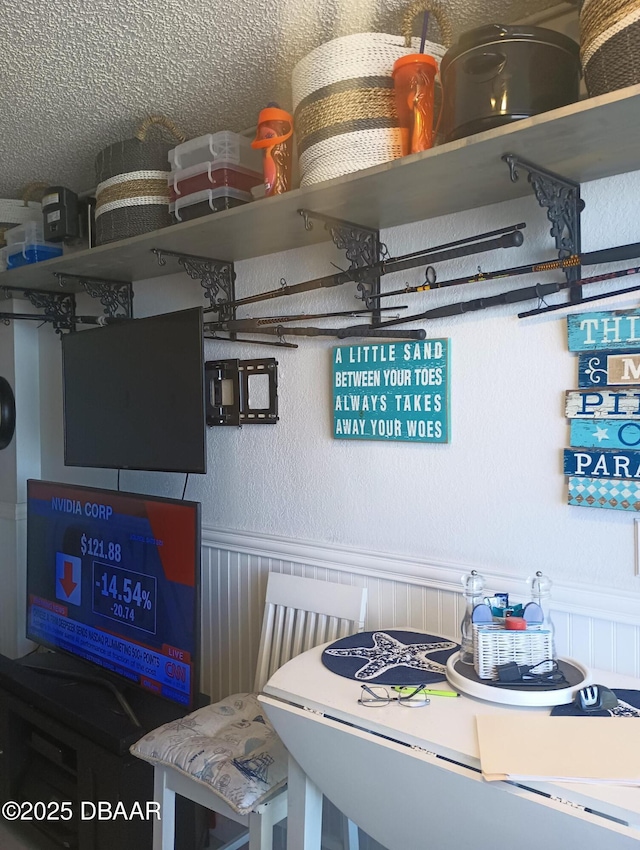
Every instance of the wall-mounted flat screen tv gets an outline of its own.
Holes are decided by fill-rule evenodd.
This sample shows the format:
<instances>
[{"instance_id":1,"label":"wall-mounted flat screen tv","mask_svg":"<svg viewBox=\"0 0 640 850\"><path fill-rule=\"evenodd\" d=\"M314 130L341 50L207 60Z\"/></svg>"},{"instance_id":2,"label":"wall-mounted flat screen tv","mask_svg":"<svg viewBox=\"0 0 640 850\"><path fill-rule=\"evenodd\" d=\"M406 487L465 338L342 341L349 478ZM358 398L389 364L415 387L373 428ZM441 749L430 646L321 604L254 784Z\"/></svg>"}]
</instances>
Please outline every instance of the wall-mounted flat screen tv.
<instances>
[{"instance_id":1,"label":"wall-mounted flat screen tv","mask_svg":"<svg viewBox=\"0 0 640 850\"><path fill-rule=\"evenodd\" d=\"M200 507L198 503L29 479L27 493L27 637L45 647L85 659L115 682L132 684L180 705L194 707L198 690L200 619Z\"/></svg>"},{"instance_id":2,"label":"wall-mounted flat screen tv","mask_svg":"<svg viewBox=\"0 0 640 850\"><path fill-rule=\"evenodd\" d=\"M71 333L63 337L64 450L65 464L70 466L206 473L206 434L202 308L193 308Z\"/></svg>"}]
</instances>

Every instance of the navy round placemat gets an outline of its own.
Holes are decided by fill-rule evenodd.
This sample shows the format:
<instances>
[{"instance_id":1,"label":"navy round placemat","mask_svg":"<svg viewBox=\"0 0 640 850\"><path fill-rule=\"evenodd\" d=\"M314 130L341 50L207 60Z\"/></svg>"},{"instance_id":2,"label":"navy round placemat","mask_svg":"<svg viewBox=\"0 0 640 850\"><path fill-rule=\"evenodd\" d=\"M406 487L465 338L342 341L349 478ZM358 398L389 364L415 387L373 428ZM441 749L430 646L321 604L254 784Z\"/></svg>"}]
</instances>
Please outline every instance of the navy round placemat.
<instances>
[{"instance_id":1,"label":"navy round placemat","mask_svg":"<svg viewBox=\"0 0 640 850\"><path fill-rule=\"evenodd\" d=\"M636 690L619 689L611 688L618 699L619 703L615 708L605 710L589 712L584 712L574 703L567 704L554 707L551 712L552 716L578 716L585 717L594 716L605 717L609 716L640 717L640 691Z\"/></svg>"},{"instance_id":2,"label":"navy round placemat","mask_svg":"<svg viewBox=\"0 0 640 850\"><path fill-rule=\"evenodd\" d=\"M331 671L341 676L370 684L399 685L418 685L441 681L445 678L446 662L450 655L459 650L459 645L442 637L412 631L379 630L351 635L334 642L322 652L322 662Z\"/></svg>"}]
</instances>

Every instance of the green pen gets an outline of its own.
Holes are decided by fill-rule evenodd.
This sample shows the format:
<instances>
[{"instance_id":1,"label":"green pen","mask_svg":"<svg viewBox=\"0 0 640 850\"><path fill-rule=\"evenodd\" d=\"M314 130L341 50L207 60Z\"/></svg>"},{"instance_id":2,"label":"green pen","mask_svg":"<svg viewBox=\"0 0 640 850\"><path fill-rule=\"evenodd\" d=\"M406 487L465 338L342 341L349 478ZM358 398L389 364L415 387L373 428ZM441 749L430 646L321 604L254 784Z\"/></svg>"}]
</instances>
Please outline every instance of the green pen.
<instances>
[{"instance_id":1,"label":"green pen","mask_svg":"<svg viewBox=\"0 0 640 850\"><path fill-rule=\"evenodd\" d=\"M459 693L453 691L425 688L424 688L419 691L415 695L423 694L446 697L460 697ZM414 688L410 687L397 686L393 686L394 691L405 694L414 693Z\"/></svg>"}]
</instances>

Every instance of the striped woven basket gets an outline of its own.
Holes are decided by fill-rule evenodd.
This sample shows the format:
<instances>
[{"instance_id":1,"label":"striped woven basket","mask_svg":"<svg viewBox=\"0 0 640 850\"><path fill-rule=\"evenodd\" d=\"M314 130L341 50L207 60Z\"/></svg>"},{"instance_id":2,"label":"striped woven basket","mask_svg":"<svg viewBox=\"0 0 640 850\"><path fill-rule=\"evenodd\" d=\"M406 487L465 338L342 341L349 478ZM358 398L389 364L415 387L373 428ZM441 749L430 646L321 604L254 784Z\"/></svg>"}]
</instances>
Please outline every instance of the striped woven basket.
<instances>
[{"instance_id":1,"label":"striped woven basket","mask_svg":"<svg viewBox=\"0 0 640 850\"><path fill-rule=\"evenodd\" d=\"M640 82L640 0L584 0L581 5L580 24L581 61L587 89L591 97L636 84Z\"/></svg>"},{"instance_id":2,"label":"striped woven basket","mask_svg":"<svg viewBox=\"0 0 640 850\"><path fill-rule=\"evenodd\" d=\"M167 173L170 169L168 154L175 144L184 142L185 138L170 121L161 116L150 116L139 125L134 138L110 145L99 153L95 162L97 186L96 191L96 244L101 245L170 225L172 221L169 212L169 188L167 182ZM165 131L171 138L171 142L161 138L147 138L151 129Z\"/></svg>"},{"instance_id":3,"label":"striped woven basket","mask_svg":"<svg viewBox=\"0 0 640 850\"><path fill-rule=\"evenodd\" d=\"M412 23L421 12L428 11L437 22L443 44L426 41L424 51L440 61L451 41L452 30L442 0L425 0L408 8L405 15L402 36L379 33L361 33L338 38L316 48L295 66L292 77L292 98L300 169L301 185L307 185L377 165L402 155L402 142L395 102L392 72L394 63L399 57L419 51L420 39L411 37Z\"/></svg>"}]
</instances>

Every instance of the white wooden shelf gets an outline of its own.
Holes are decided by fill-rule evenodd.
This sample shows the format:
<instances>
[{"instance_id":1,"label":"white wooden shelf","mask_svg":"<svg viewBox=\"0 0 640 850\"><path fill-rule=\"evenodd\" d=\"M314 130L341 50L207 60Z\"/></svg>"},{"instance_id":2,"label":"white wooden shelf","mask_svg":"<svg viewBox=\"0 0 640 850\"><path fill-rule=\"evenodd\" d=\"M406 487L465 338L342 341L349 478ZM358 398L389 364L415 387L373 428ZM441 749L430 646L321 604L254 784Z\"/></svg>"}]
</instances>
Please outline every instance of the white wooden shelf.
<instances>
[{"instance_id":1,"label":"white wooden shelf","mask_svg":"<svg viewBox=\"0 0 640 850\"><path fill-rule=\"evenodd\" d=\"M307 232L297 210L304 208L370 227L387 228L517 198L531 192L524 172L515 184L501 156L510 152L580 183L640 169L640 151L637 134L640 123L640 85L590 99L353 174L111 244L1 273L0 286L60 290L55 272L132 281L181 271L176 260L169 258L165 266L158 266L152 247L230 261L234 261L302 247L330 238L320 222Z\"/></svg>"}]
</instances>

